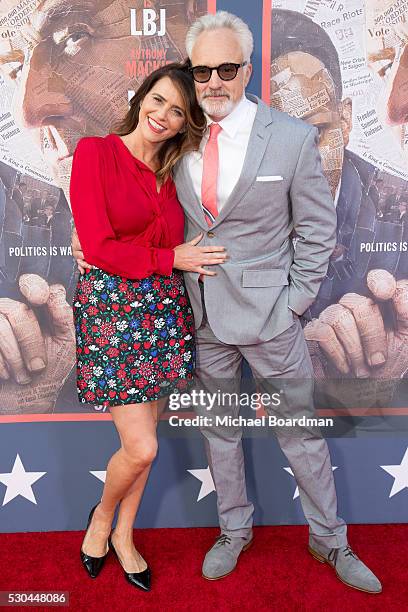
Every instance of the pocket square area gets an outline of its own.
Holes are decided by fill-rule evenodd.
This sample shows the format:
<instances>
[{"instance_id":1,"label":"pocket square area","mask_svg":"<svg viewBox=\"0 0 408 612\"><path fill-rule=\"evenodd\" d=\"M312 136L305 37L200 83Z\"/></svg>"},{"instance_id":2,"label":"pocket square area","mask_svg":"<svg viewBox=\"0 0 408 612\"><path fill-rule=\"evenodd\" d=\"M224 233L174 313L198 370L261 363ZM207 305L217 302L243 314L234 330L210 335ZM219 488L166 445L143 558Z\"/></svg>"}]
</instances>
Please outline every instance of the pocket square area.
<instances>
[{"instance_id":1,"label":"pocket square area","mask_svg":"<svg viewBox=\"0 0 408 612\"><path fill-rule=\"evenodd\" d=\"M283 179L283 177L279 175L266 175L264 176L257 176L256 179L257 182L273 182L282 181Z\"/></svg>"}]
</instances>

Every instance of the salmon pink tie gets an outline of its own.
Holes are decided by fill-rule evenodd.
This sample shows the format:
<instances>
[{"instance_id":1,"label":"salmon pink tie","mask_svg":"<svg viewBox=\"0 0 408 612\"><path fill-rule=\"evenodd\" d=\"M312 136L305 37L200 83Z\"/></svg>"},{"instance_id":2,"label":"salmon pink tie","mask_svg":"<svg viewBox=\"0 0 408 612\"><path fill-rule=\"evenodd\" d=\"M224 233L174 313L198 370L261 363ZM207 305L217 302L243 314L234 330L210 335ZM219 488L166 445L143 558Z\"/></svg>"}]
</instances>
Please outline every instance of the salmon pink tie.
<instances>
[{"instance_id":1,"label":"salmon pink tie","mask_svg":"<svg viewBox=\"0 0 408 612\"><path fill-rule=\"evenodd\" d=\"M203 159L203 168L201 192L202 200L202 205L206 220L208 225L211 226L218 215L217 200L217 183L219 167L219 155L217 138L222 129L220 125L213 122L210 126L210 134L204 150Z\"/></svg>"}]
</instances>

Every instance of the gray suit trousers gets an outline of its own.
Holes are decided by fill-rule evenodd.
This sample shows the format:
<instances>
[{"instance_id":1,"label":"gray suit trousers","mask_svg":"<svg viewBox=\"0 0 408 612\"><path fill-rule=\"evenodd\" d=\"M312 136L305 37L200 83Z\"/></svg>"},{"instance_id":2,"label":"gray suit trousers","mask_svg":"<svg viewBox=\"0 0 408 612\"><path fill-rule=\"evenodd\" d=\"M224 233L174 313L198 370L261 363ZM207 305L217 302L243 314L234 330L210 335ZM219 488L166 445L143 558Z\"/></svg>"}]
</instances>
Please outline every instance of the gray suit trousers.
<instances>
[{"instance_id":1,"label":"gray suit trousers","mask_svg":"<svg viewBox=\"0 0 408 612\"><path fill-rule=\"evenodd\" d=\"M273 339L259 344L239 346L224 343L215 336L208 322L204 308L204 319L197 333L197 368L196 373L198 387L209 393L240 393L242 358L246 359L250 366L258 387L263 391L268 390L268 381L277 383L277 391L283 391L284 402L275 408L266 408L267 412L277 416L314 415L313 396L313 369L299 319L294 315L294 324ZM324 547L343 547L347 542L347 528L345 522L337 516L337 500L328 445L318 430L307 428L289 431L287 427L275 431L281 448L287 459L297 482L302 506L311 533ZM217 493L217 505L221 532L234 536L247 536L252 526L253 504L247 499L244 458L242 443L242 428L238 426L221 427L211 424L202 428L208 460ZM196 408L199 414L237 417L239 410L239 404L223 402L214 406L210 413L205 407Z\"/></svg>"}]
</instances>

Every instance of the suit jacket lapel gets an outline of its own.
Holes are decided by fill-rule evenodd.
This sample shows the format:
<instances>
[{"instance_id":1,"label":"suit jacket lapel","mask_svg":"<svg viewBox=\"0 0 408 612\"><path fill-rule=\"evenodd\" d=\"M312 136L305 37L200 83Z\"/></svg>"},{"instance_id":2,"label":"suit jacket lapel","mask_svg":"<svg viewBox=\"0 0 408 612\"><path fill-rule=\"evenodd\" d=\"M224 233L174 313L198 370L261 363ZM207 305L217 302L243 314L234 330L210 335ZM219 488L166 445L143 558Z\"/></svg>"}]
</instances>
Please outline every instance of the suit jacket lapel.
<instances>
[{"instance_id":1,"label":"suit jacket lapel","mask_svg":"<svg viewBox=\"0 0 408 612\"><path fill-rule=\"evenodd\" d=\"M251 133L240 177L230 196L217 217L212 227L216 227L239 202L251 186L256 177L260 165L271 136L273 119L271 109L256 96L247 94L248 98L257 103L258 107ZM188 156L185 156L180 162L177 172L177 183L180 188L181 202L186 213L197 221L203 229L208 230L208 226L202 208L201 200L197 196L194 189L188 166Z\"/></svg>"},{"instance_id":2,"label":"suit jacket lapel","mask_svg":"<svg viewBox=\"0 0 408 612\"><path fill-rule=\"evenodd\" d=\"M272 131L272 121L271 110L260 100L254 96L246 94L248 98L257 102L258 107L251 133L245 157L242 171L238 181L227 201L222 208L213 225L214 228L224 219L239 202L246 193L253 183L257 175L258 170L270 139Z\"/></svg>"},{"instance_id":3,"label":"suit jacket lapel","mask_svg":"<svg viewBox=\"0 0 408 612\"><path fill-rule=\"evenodd\" d=\"M208 226L204 214L201 203L195 192L189 171L188 164L188 156L185 156L180 163L176 185L179 185L182 193L180 201L186 213L187 214L195 219L204 229L208 230Z\"/></svg>"}]
</instances>

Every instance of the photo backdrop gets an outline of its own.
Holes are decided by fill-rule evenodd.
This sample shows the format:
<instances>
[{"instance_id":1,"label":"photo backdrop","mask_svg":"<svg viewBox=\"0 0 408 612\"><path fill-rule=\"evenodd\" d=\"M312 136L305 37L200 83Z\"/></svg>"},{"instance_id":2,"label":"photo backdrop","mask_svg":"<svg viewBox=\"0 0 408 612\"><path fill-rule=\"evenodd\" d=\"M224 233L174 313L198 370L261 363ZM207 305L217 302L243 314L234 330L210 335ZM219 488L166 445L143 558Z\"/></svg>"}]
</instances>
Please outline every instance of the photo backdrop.
<instances>
[{"instance_id":1,"label":"photo backdrop","mask_svg":"<svg viewBox=\"0 0 408 612\"><path fill-rule=\"evenodd\" d=\"M162 64L185 58L184 40L189 24L201 13L224 9L239 15L249 24L255 38L254 73L248 89L270 105L317 126L322 164L331 188L338 219L337 243L317 299L302 320L316 375L316 404L319 415L335 417L336 427L330 442L342 516L349 522L404 522L408 518L407 374L408 364L408 188L408 0L281 0L271 1L155 0L1 0L0 21L0 531L83 529L86 514L101 494L107 461L119 444L109 414L79 403L76 396L74 339L71 306L77 272L71 254L72 219L67 198L72 155L79 138L88 135L105 135L126 111L128 99L147 74ZM138 517L140 527L216 525L215 495L200 436L171 428L166 414L160 426L161 446ZM261 524L303 523L295 481L274 438L249 437L245 441L249 491L256 504L256 521ZM373 316L365 322L364 332L379 337L380 363L368 359L359 341L358 300L372 299ZM338 320L346 308L352 313L346 348L352 355L360 354L360 360L344 362L327 341L328 327L341 339ZM45 342L45 367L37 374L40 334ZM65 316L64 333L54 327L55 307ZM353 294L351 310L342 297Z\"/></svg>"}]
</instances>

